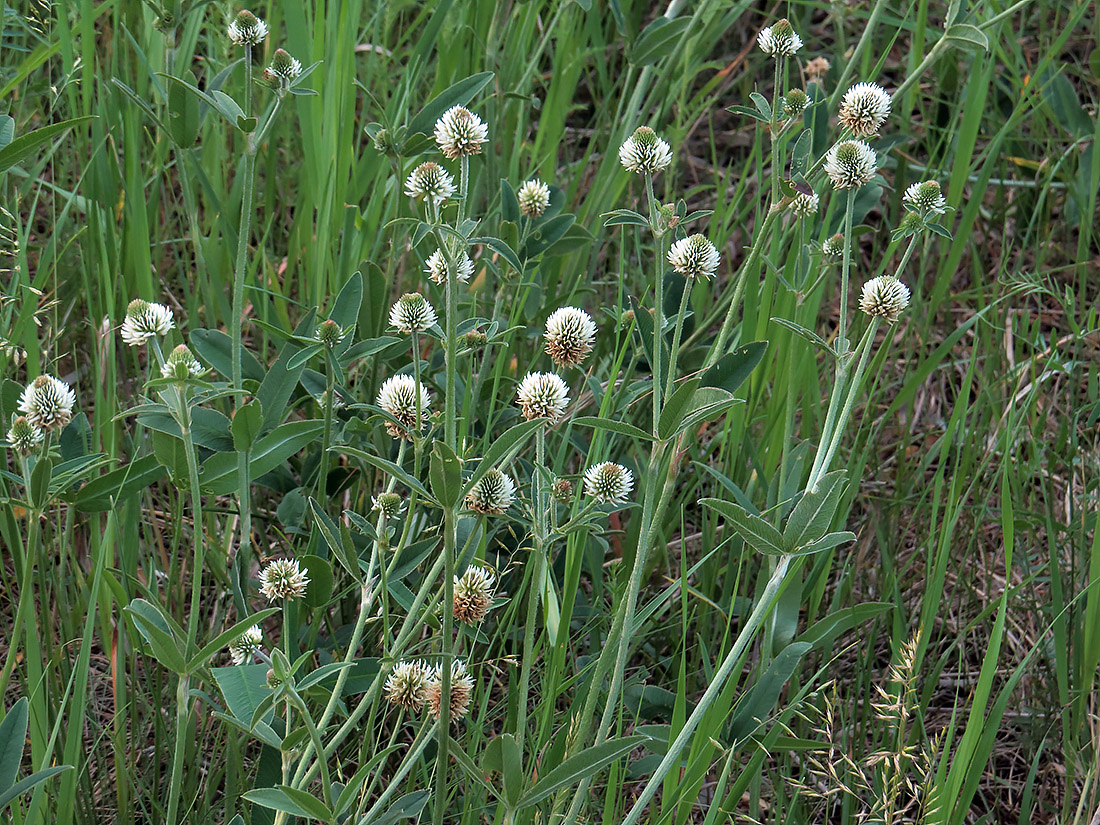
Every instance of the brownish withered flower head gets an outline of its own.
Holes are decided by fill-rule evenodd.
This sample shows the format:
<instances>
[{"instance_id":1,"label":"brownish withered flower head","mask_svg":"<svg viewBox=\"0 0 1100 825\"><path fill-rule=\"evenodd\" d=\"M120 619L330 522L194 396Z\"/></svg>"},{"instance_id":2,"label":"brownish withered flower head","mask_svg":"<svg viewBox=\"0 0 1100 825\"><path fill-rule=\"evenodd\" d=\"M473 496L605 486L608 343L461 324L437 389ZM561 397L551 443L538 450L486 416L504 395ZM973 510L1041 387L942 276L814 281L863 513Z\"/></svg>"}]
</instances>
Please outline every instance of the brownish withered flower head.
<instances>
[{"instance_id":1,"label":"brownish withered flower head","mask_svg":"<svg viewBox=\"0 0 1100 825\"><path fill-rule=\"evenodd\" d=\"M468 712L473 693L474 683L464 663L459 660L454 660L451 665L450 700L449 704L451 721L456 721L464 717ZM427 688L427 699L429 710L434 718L439 719L441 715L442 703L442 685L443 671L442 666L436 665L433 669Z\"/></svg>"},{"instance_id":2,"label":"brownish withered flower head","mask_svg":"<svg viewBox=\"0 0 1100 825\"><path fill-rule=\"evenodd\" d=\"M486 616L493 602L495 579L494 574L486 568L469 566L461 577L454 577L453 614L456 621L472 625L480 623Z\"/></svg>"}]
</instances>

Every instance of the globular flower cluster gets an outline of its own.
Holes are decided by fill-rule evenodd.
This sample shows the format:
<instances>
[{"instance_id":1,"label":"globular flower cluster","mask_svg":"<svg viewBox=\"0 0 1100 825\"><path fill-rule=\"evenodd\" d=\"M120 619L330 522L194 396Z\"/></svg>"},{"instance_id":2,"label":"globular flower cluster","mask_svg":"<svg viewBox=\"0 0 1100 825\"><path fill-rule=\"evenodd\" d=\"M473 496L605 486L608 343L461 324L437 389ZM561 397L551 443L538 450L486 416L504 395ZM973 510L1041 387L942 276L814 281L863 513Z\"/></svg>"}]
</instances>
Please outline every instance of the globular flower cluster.
<instances>
[{"instance_id":1,"label":"globular flower cluster","mask_svg":"<svg viewBox=\"0 0 1100 825\"><path fill-rule=\"evenodd\" d=\"M27 417L22 415L14 418L7 434L7 445L22 458L26 458L36 451L43 440L44 435L42 431L31 424Z\"/></svg>"},{"instance_id":2,"label":"globular flower cluster","mask_svg":"<svg viewBox=\"0 0 1100 825\"><path fill-rule=\"evenodd\" d=\"M453 605L453 615L456 621L471 625L478 624L483 621L492 605L495 589L496 577L489 569L470 565L461 577L454 577Z\"/></svg>"},{"instance_id":3,"label":"globular flower cluster","mask_svg":"<svg viewBox=\"0 0 1100 825\"><path fill-rule=\"evenodd\" d=\"M870 182L877 170L877 158L873 149L863 141L845 141L833 146L827 153L824 167L835 188L841 190L858 188Z\"/></svg>"},{"instance_id":4,"label":"globular flower cluster","mask_svg":"<svg viewBox=\"0 0 1100 825\"><path fill-rule=\"evenodd\" d=\"M876 134L890 112L891 96L878 84L862 82L851 87L843 96L839 111L839 120L841 124L851 130L852 134L858 137L868 137Z\"/></svg>"},{"instance_id":5,"label":"globular flower cluster","mask_svg":"<svg viewBox=\"0 0 1100 825\"><path fill-rule=\"evenodd\" d=\"M414 332L420 332L428 329L437 323L437 318L433 308L424 296L419 293L406 293L392 306L390 316L390 324L400 332L407 334Z\"/></svg>"},{"instance_id":6,"label":"globular flower cluster","mask_svg":"<svg viewBox=\"0 0 1100 825\"><path fill-rule=\"evenodd\" d=\"M622 144L619 150L620 162L626 170L640 174L654 175L668 168L672 161L672 153L669 144L658 136L651 128L644 126L637 128L633 134Z\"/></svg>"},{"instance_id":7,"label":"globular flower cluster","mask_svg":"<svg viewBox=\"0 0 1100 825\"><path fill-rule=\"evenodd\" d=\"M930 213L935 214L943 214L946 210L946 202L940 184L935 179L911 184L905 191L903 198L903 204L908 210L920 214Z\"/></svg>"},{"instance_id":8,"label":"globular flower cluster","mask_svg":"<svg viewBox=\"0 0 1100 825\"><path fill-rule=\"evenodd\" d=\"M227 26L227 35L234 44L241 46L253 46L262 43L268 33L268 28L265 22L247 10L241 10Z\"/></svg>"},{"instance_id":9,"label":"globular flower cluster","mask_svg":"<svg viewBox=\"0 0 1100 825\"><path fill-rule=\"evenodd\" d=\"M278 48L274 52L266 73L278 81L281 87L285 87L300 76L303 70L301 62L292 56L284 49Z\"/></svg>"},{"instance_id":10,"label":"globular flower cluster","mask_svg":"<svg viewBox=\"0 0 1100 825\"><path fill-rule=\"evenodd\" d=\"M559 367L579 367L592 350L596 334L596 327L591 317L584 311L574 307L561 307L548 317L545 329L546 351Z\"/></svg>"},{"instance_id":11,"label":"globular flower cluster","mask_svg":"<svg viewBox=\"0 0 1100 825\"><path fill-rule=\"evenodd\" d=\"M873 317L881 317L891 324L897 321L903 311L908 307L910 299L910 291L902 282L895 277L887 275L874 278L864 284L859 304L860 310Z\"/></svg>"},{"instance_id":12,"label":"globular flower cluster","mask_svg":"<svg viewBox=\"0 0 1100 825\"><path fill-rule=\"evenodd\" d=\"M330 319L327 319L318 324L314 334L314 338L325 347L330 349L334 348L343 342L349 330L344 329L336 322Z\"/></svg>"},{"instance_id":13,"label":"globular flower cluster","mask_svg":"<svg viewBox=\"0 0 1100 825\"><path fill-rule=\"evenodd\" d=\"M426 260L425 272L433 282L442 285L448 281L449 267L448 260L442 249L438 249ZM462 252L460 258L452 264L456 266L454 275L458 282L467 283L474 272L474 265L467 252Z\"/></svg>"},{"instance_id":14,"label":"globular flower cluster","mask_svg":"<svg viewBox=\"0 0 1100 825\"><path fill-rule=\"evenodd\" d=\"M278 559L269 563L262 571L260 577L260 591L269 601L298 599L304 596L310 580L297 559Z\"/></svg>"},{"instance_id":15,"label":"globular flower cluster","mask_svg":"<svg viewBox=\"0 0 1100 825\"><path fill-rule=\"evenodd\" d=\"M551 423L558 421L563 415L568 404L568 390L564 380L555 374L549 373L534 372L527 374L521 383L517 395L517 401L525 418L529 420L545 417Z\"/></svg>"},{"instance_id":16,"label":"globular flower cluster","mask_svg":"<svg viewBox=\"0 0 1100 825\"><path fill-rule=\"evenodd\" d=\"M669 263L676 272L688 278L699 278L708 279L714 276L720 263L720 255L716 247L702 234L694 234L672 244L667 257Z\"/></svg>"},{"instance_id":17,"label":"globular flower cluster","mask_svg":"<svg viewBox=\"0 0 1100 825\"><path fill-rule=\"evenodd\" d=\"M633 476L629 469L619 464L612 462L603 462L587 469L584 474L584 490L586 494L595 499L598 503L618 505L626 502L633 487Z\"/></svg>"},{"instance_id":18,"label":"globular flower cluster","mask_svg":"<svg viewBox=\"0 0 1100 825\"><path fill-rule=\"evenodd\" d=\"M162 377L183 381L202 375L205 371L202 365L194 356L189 348L185 344L180 344L172 350L161 369Z\"/></svg>"},{"instance_id":19,"label":"globular flower cluster","mask_svg":"<svg viewBox=\"0 0 1100 825\"><path fill-rule=\"evenodd\" d=\"M452 176L437 163L429 161L419 165L411 172L406 181L405 191L410 197L431 202L438 205L448 198L454 195L456 188Z\"/></svg>"},{"instance_id":20,"label":"globular flower cluster","mask_svg":"<svg viewBox=\"0 0 1100 825\"><path fill-rule=\"evenodd\" d=\"M466 506L471 510L483 515L502 515L514 502L516 488L514 482L509 475L496 468L490 468L473 486L467 495L465 501Z\"/></svg>"},{"instance_id":21,"label":"globular flower cluster","mask_svg":"<svg viewBox=\"0 0 1100 825\"><path fill-rule=\"evenodd\" d=\"M460 719L467 714L473 694L474 682L463 662L456 659L451 663L451 674L449 703L450 717L452 721ZM440 719L442 707L443 667L437 664L432 670L426 690L427 701L430 713L436 719Z\"/></svg>"},{"instance_id":22,"label":"globular flower cluster","mask_svg":"<svg viewBox=\"0 0 1100 825\"><path fill-rule=\"evenodd\" d=\"M481 153L483 144L488 140L488 128L477 115L462 106L455 106L448 110L437 120L434 130L434 137L437 145L444 156L451 160L461 157Z\"/></svg>"},{"instance_id":23,"label":"globular flower cluster","mask_svg":"<svg viewBox=\"0 0 1100 825\"><path fill-rule=\"evenodd\" d=\"M263 634L259 626L254 625L242 633L238 638L229 643L229 651L233 665L241 665L247 662L255 651L262 647Z\"/></svg>"},{"instance_id":24,"label":"globular flower cluster","mask_svg":"<svg viewBox=\"0 0 1100 825\"><path fill-rule=\"evenodd\" d=\"M62 429L71 421L75 402L75 394L69 386L55 377L48 375L40 375L26 387L21 395L18 408L31 426L43 433Z\"/></svg>"},{"instance_id":25,"label":"globular flower cluster","mask_svg":"<svg viewBox=\"0 0 1100 825\"><path fill-rule=\"evenodd\" d=\"M174 326L171 309L163 304L149 302L142 299L135 299L128 305L125 318L120 331L123 342L132 347L141 345L153 337L166 335Z\"/></svg>"},{"instance_id":26,"label":"globular flower cluster","mask_svg":"<svg viewBox=\"0 0 1100 825\"><path fill-rule=\"evenodd\" d=\"M383 688L387 701L411 712L419 711L427 701L432 671L431 667L422 661L400 661L393 669L384 684Z\"/></svg>"},{"instance_id":27,"label":"globular flower cluster","mask_svg":"<svg viewBox=\"0 0 1100 825\"><path fill-rule=\"evenodd\" d=\"M789 56L793 56L802 46L802 41L788 20L782 18L771 26L763 28L758 35L758 45L763 52L776 58Z\"/></svg>"},{"instance_id":28,"label":"globular flower cluster","mask_svg":"<svg viewBox=\"0 0 1100 825\"><path fill-rule=\"evenodd\" d=\"M386 430L392 437L411 440L414 434L418 434L430 403L430 394L410 375L396 375L386 380L380 388L377 399L378 406L399 422L386 422ZM418 422L418 405L421 420Z\"/></svg>"},{"instance_id":29,"label":"globular flower cluster","mask_svg":"<svg viewBox=\"0 0 1100 825\"><path fill-rule=\"evenodd\" d=\"M393 518L400 514L403 506L403 500L399 494L391 492L383 492L372 497L372 511L377 512L387 518Z\"/></svg>"},{"instance_id":30,"label":"globular flower cluster","mask_svg":"<svg viewBox=\"0 0 1100 825\"><path fill-rule=\"evenodd\" d=\"M815 192L813 193L800 193L794 197L790 205L791 210L798 218L805 218L810 217L817 213L819 206L819 195Z\"/></svg>"},{"instance_id":31,"label":"globular flower cluster","mask_svg":"<svg viewBox=\"0 0 1100 825\"><path fill-rule=\"evenodd\" d=\"M536 178L525 182L519 189L517 193L517 198L521 212L529 218L535 219L541 217L550 204L550 191L548 186Z\"/></svg>"}]
</instances>

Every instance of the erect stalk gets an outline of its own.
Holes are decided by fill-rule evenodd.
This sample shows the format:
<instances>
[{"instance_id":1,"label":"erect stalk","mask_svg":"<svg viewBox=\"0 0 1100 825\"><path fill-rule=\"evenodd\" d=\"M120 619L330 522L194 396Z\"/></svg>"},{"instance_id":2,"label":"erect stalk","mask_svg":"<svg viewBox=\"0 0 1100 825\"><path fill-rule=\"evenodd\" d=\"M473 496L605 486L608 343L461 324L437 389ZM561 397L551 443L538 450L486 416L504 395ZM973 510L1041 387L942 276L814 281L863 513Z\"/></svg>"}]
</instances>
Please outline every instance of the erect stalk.
<instances>
[{"instance_id":1,"label":"erect stalk","mask_svg":"<svg viewBox=\"0 0 1100 825\"><path fill-rule=\"evenodd\" d=\"M328 457L331 440L335 387L335 376L334 355L332 350L326 347L323 352L326 370L326 387L323 411L323 424L322 449L318 469L317 495L323 511L327 505L327 491Z\"/></svg>"},{"instance_id":2,"label":"erect stalk","mask_svg":"<svg viewBox=\"0 0 1100 825\"><path fill-rule=\"evenodd\" d=\"M665 393L666 397L671 396L676 376L676 370L683 327L688 303L694 283L694 277L685 276L679 309L675 323L667 377Z\"/></svg>"},{"instance_id":3,"label":"erect stalk","mask_svg":"<svg viewBox=\"0 0 1100 825\"><path fill-rule=\"evenodd\" d=\"M772 164L771 175L771 207L779 203L780 191L779 185L781 172L779 156L779 134L778 130L779 110L782 103L781 81L782 77L782 65L785 58L781 55L776 55L775 59L773 95L771 110L771 118L769 124L769 134Z\"/></svg>"},{"instance_id":4,"label":"erect stalk","mask_svg":"<svg viewBox=\"0 0 1100 825\"><path fill-rule=\"evenodd\" d=\"M848 298L851 258L851 242L855 192L854 188L848 188L847 193L844 221L844 244L842 262L840 303L838 325L838 336L835 349L839 356L845 355L849 349L846 336L847 324Z\"/></svg>"},{"instance_id":5,"label":"erect stalk","mask_svg":"<svg viewBox=\"0 0 1100 825\"><path fill-rule=\"evenodd\" d=\"M621 825L634 825L640 818L646 807L673 766L679 763L681 755L702 719L723 689L734 667L770 611L771 606L785 579L794 557L781 556L750 616L741 630L729 652L714 675L691 715L686 721L657 768L651 776Z\"/></svg>"},{"instance_id":6,"label":"erect stalk","mask_svg":"<svg viewBox=\"0 0 1100 825\"><path fill-rule=\"evenodd\" d=\"M653 415L652 428L656 437L661 408L661 383L662 373L661 364L663 356L663 280L665 263L663 259L661 237L658 231L659 210L655 199L652 176L648 171L644 175L646 187L651 228L654 234L656 248L655 252L654 307L653 362L652 366L653 376Z\"/></svg>"},{"instance_id":7,"label":"erect stalk","mask_svg":"<svg viewBox=\"0 0 1100 825\"><path fill-rule=\"evenodd\" d=\"M433 822L437 825L442 825L446 806L449 753L450 707L453 622L455 553L457 538L456 507L449 507L445 509L444 534L444 562L443 635L441 649L441 693L439 725L437 729L437 756L435 804L433 810Z\"/></svg>"},{"instance_id":8,"label":"erect stalk","mask_svg":"<svg viewBox=\"0 0 1100 825\"><path fill-rule=\"evenodd\" d=\"M534 514L533 549L534 563L527 596L528 600L524 631L524 639L520 673L516 736L519 752L522 757L525 735L530 677L533 664L537 609L547 568L547 513L546 493L543 476L545 469L545 424L541 424L536 431L536 459L533 476L533 500Z\"/></svg>"}]
</instances>

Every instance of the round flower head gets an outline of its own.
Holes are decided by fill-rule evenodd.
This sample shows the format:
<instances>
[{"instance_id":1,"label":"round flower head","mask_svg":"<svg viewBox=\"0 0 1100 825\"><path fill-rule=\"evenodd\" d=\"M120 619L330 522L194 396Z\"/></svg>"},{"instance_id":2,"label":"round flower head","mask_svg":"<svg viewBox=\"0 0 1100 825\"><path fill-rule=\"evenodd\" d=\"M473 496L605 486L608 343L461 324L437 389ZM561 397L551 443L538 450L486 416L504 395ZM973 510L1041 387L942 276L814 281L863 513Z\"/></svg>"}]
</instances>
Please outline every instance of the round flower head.
<instances>
[{"instance_id":1,"label":"round flower head","mask_svg":"<svg viewBox=\"0 0 1100 825\"><path fill-rule=\"evenodd\" d=\"M577 367L583 362L592 349L596 333L596 327L591 317L584 311L574 307L562 307L551 314L547 320L545 329L546 351L557 365L563 367Z\"/></svg>"},{"instance_id":2,"label":"round flower head","mask_svg":"<svg viewBox=\"0 0 1100 825\"><path fill-rule=\"evenodd\" d=\"M180 344L172 350L161 369L162 377L183 380L203 374L205 370L201 364L193 355L186 345Z\"/></svg>"},{"instance_id":3,"label":"round flower head","mask_svg":"<svg viewBox=\"0 0 1100 825\"><path fill-rule=\"evenodd\" d=\"M320 343L326 347L331 349L339 345L346 337L348 330L344 329L337 323L330 319L321 322L317 327L314 334L314 338Z\"/></svg>"},{"instance_id":4,"label":"round flower head","mask_svg":"<svg viewBox=\"0 0 1100 825\"><path fill-rule=\"evenodd\" d=\"M830 68L830 63L825 57L815 57L807 62L804 69L806 77L809 82L819 82L828 72Z\"/></svg>"},{"instance_id":5,"label":"round flower head","mask_svg":"<svg viewBox=\"0 0 1100 825\"><path fill-rule=\"evenodd\" d=\"M299 77L302 72L302 65L300 61L292 57L285 49L279 48L273 53L272 60L268 68L269 72L280 80L289 83Z\"/></svg>"},{"instance_id":6,"label":"round flower head","mask_svg":"<svg viewBox=\"0 0 1100 825\"><path fill-rule=\"evenodd\" d=\"M868 315L882 317L890 323L897 321L902 311L907 308L910 298L910 290L894 276L879 276L865 283L863 287L859 304L860 309Z\"/></svg>"},{"instance_id":7,"label":"round flower head","mask_svg":"<svg viewBox=\"0 0 1100 825\"><path fill-rule=\"evenodd\" d=\"M533 219L540 217L548 207L550 202L550 191L548 186L536 178L525 182L518 190L517 197L521 212L526 216Z\"/></svg>"},{"instance_id":8,"label":"round flower head","mask_svg":"<svg viewBox=\"0 0 1100 825\"><path fill-rule=\"evenodd\" d=\"M943 214L946 209L946 202L939 183L933 180L911 184L906 190L903 197L903 205L912 212Z\"/></svg>"},{"instance_id":9,"label":"round flower head","mask_svg":"<svg viewBox=\"0 0 1100 825\"><path fill-rule=\"evenodd\" d=\"M13 421L7 435L7 445L22 458L26 458L34 452L43 439L43 432L31 424L25 416L17 416Z\"/></svg>"},{"instance_id":10,"label":"round flower head","mask_svg":"<svg viewBox=\"0 0 1100 825\"><path fill-rule=\"evenodd\" d=\"M474 686L473 680L464 663L456 659L451 663L450 699L449 704L451 721L463 718L468 711ZM434 718L439 719L441 715L442 703L442 683L443 671L441 665L436 665L432 670L426 692L430 712Z\"/></svg>"},{"instance_id":11,"label":"round flower head","mask_svg":"<svg viewBox=\"0 0 1100 825\"><path fill-rule=\"evenodd\" d=\"M858 83L850 88L843 96L839 111L839 122L847 127L858 137L864 137L875 135L890 112L891 97L879 84L869 83Z\"/></svg>"},{"instance_id":12,"label":"round flower head","mask_svg":"<svg viewBox=\"0 0 1100 825\"><path fill-rule=\"evenodd\" d=\"M263 569L260 576L260 593L272 602L278 599L295 599L303 597L310 581L296 559L280 559L272 562Z\"/></svg>"},{"instance_id":13,"label":"round flower head","mask_svg":"<svg viewBox=\"0 0 1100 825\"><path fill-rule=\"evenodd\" d=\"M419 293L406 293L392 306L390 316L390 324L402 333L408 333L424 331L436 324L437 320L436 314L428 301Z\"/></svg>"},{"instance_id":14,"label":"round flower head","mask_svg":"<svg viewBox=\"0 0 1100 825\"><path fill-rule=\"evenodd\" d=\"M425 272L434 283L441 284L447 282L448 266L446 257L441 249L437 249L426 261ZM461 259L457 264L455 275L457 281L464 283L468 282L473 273L474 265L467 253L463 252Z\"/></svg>"},{"instance_id":15,"label":"round flower head","mask_svg":"<svg viewBox=\"0 0 1100 825\"><path fill-rule=\"evenodd\" d=\"M664 170L671 164L672 156L670 145L658 136L651 128L643 126L638 128L619 148L619 160L627 170L636 173L653 175Z\"/></svg>"},{"instance_id":16,"label":"round flower head","mask_svg":"<svg viewBox=\"0 0 1100 825\"><path fill-rule=\"evenodd\" d=\"M506 474L496 468L491 468L475 483L466 497L465 504L470 510L485 515L501 515L513 504L516 489L513 480Z\"/></svg>"},{"instance_id":17,"label":"round flower head","mask_svg":"<svg viewBox=\"0 0 1100 825\"><path fill-rule=\"evenodd\" d=\"M418 384L411 375L396 375L386 380L380 388L377 399L377 405L399 422L399 425L392 422L386 422L386 430L392 437L411 440L413 431L419 432L420 427L417 417L418 403L421 418L425 417L430 401L430 396L426 389Z\"/></svg>"},{"instance_id":18,"label":"round flower head","mask_svg":"<svg viewBox=\"0 0 1100 825\"><path fill-rule=\"evenodd\" d=\"M861 187L870 181L877 170L877 158L874 151L863 141L846 141L833 146L827 153L824 168L836 189L852 189Z\"/></svg>"},{"instance_id":19,"label":"round flower head","mask_svg":"<svg viewBox=\"0 0 1100 825\"><path fill-rule=\"evenodd\" d=\"M25 388L21 396L18 409L24 414L30 425L42 431L61 430L70 422L75 401L75 394L70 387L53 376L41 375Z\"/></svg>"},{"instance_id":20,"label":"round flower head","mask_svg":"<svg viewBox=\"0 0 1100 825\"><path fill-rule=\"evenodd\" d=\"M598 503L621 504L626 502L633 487L633 477L631 472L624 466L611 462L605 462L594 466L585 471L584 478L584 489L586 494L593 497Z\"/></svg>"},{"instance_id":21,"label":"round flower head","mask_svg":"<svg viewBox=\"0 0 1100 825\"><path fill-rule=\"evenodd\" d=\"M794 118L801 114L810 105L810 99L805 91L796 88L788 91L783 98L783 110L788 118Z\"/></svg>"},{"instance_id":22,"label":"round flower head","mask_svg":"<svg viewBox=\"0 0 1100 825\"><path fill-rule=\"evenodd\" d=\"M413 712L420 711L427 699L427 693L432 671L428 665L420 661L401 661L393 669L384 684L384 691L387 701Z\"/></svg>"},{"instance_id":23,"label":"round flower head","mask_svg":"<svg viewBox=\"0 0 1100 825\"><path fill-rule=\"evenodd\" d=\"M702 234L694 234L672 244L667 257L668 262L676 272L688 278L701 278L708 279L714 275L720 263L720 255L716 247Z\"/></svg>"},{"instance_id":24,"label":"round flower head","mask_svg":"<svg viewBox=\"0 0 1100 825\"><path fill-rule=\"evenodd\" d=\"M128 304L125 318L121 327L121 335L124 342L131 347L143 344L149 339L159 335L163 336L174 327L171 310L167 306L157 303L151 303L138 298Z\"/></svg>"},{"instance_id":25,"label":"round flower head","mask_svg":"<svg viewBox=\"0 0 1100 825\"><path fill-rule=\"evenodd\" d=\"M435 123L434 138L441 152L449 159L481 153L483 143L487 142L488 129L478 116L461 106L454 106L443 114Z\"/></svg>"},{"instance_id":26,"label":"round flower head","mask_svg":"<svg viewBox=\"0 0 1100 825\"><path fill-rule=\"evenodd\" d=\"M407 179L405 190L408 195L418 199L429 200L436 204L440 203L453 195L456 190L452 176L443 169L439 164L430 161L421 164L413 170Z\"/></svg>"},{"instance_id":27,"label":"round flower head","mask_svg":"<svg viewBox=\"0 0 1100 825\"><path fill-rule=\"evenodd\" d=\"M567 479L557 479L554 483L551 489L551 494L554 499L562 504L569 504L573 490L573 484Z\"/></svg>"},{"instance_id":28,"label":"round flower head","mask_svg":"<svg viewBox=\"0 0 1100 825\"><path fill-rule=\"evenodd\" d=\"M372 497L372 511L380 513L387 518L392 518L400 514L403 506L403 501L400 495L390 492L384 492Z\"/></svg>"},{"instance_id":29,"label":"round flower head","mask_svg":"<svg viewBox=\"0 0 1100 825\"><path fill-rule=\"evenodd\" d=\"M492 604L496 579L493 573L485 568L469 566L461 577L454 577L453 607L453 617L461 623L472 625L480 623L486 616Z\"/></svg>"},{"instance_id":30,"label":"round flower head","mask_svg":"<svg viewBox=\"0 0 1100 825\"><path fill-rule=\"evenodd\" d=\"M266 38L268 31L266 23L247 10L243 10L228 24L227 31L228 36L235 45L258 45Z\"/></svg>"},{"instance_id":31,"label":"round flower head","mask_svg":"<svg viewBox=\"0 0 1100 825\"><path fill-rule=\"evenodd\" d=\"M792 200L790 207L791 211L797 216L801 218L805 218L814 215L818 211L819 205L819 196L815 193L808 194L800 193Z\"/></svg>"},{"instance_id":32,"label":"round flower head","mask_svg":"<svg viewBox=\"0 0 1100 825\"><path fill-rule=\"evenodd\" d=\"M777 58L781 56L792 56L802 47L802 40L797 34L788 20L782 19L771 26L763 28L758 35L758 45L765 53Z\"/></svg>"},{"instance_id":33,"label":"round flower head","mask_svg":"<svg viewBox=\"0 0 1100 825\"><path fill-rule=\"evenodd\" d=\"M822 250L823 254L829 257L838 257L844 254L844 238L842 234L838 233L826 239L822 244Z\"/></svg>"},{"instance_id":34,"label":"round flower head","mask_svg":"<svg viewBox=\"0 0 1100 825\"><path fill-rule=\"evenodd\" d=\"M535 372L527 374L521 383L517 395L517 400L525 419L547 418L552 423L561 418L568 403L568 390L564 381L557 374Z\"/></svg>"},{"instance_id":35,"label":"round flower head","mask_svg":"<svg viewBox=\"0 0 1100 825\"><path fill-rule=\"evenodd\" d=\"M241 665L247 662L253 653L261 647L263 635L259 626L254 625L246 630L238 637L230 643L228 647L233 665Z\"/></svg>"}]
</instances>

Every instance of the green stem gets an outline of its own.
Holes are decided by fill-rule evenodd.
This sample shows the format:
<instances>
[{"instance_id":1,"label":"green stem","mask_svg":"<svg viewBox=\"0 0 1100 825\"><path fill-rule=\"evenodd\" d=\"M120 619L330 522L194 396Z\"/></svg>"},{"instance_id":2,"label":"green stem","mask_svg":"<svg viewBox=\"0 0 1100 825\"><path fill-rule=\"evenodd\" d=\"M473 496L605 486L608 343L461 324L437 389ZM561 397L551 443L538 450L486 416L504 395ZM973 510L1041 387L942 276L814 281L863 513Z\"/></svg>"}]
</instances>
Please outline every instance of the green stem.
<instances>
[{"instance_id":1,"label":"green stem","mask_svg":"<svg viewBox=\"0 0 1100 825\"><path fill-rule=\"evenodd\" d=\"M784 57L780 55L775 58L773 97L771 109L771 119L769 125L769 134L772 164L771 173L771 203L773 207L780 201L780 190L779 185L781 174L779 151L778 116L782 98L782 94L780 85L782 77L782 65L784 61Z\"/></svg>"},{"instance_id":2,"label":"green stem","mask_svg":"<svg viewBox=\"0 0 1100 825\"><path fill-rule=\"evenodd\" d=\"M669 363L665 394L671 396L676 376L676 370L682 333L686 311L694 283L694 279L690 277L685 277L678 314L676 318Z\"/></svg>"},{"instance_id":3,"label":"green stem","mask_svg":"<svg viewBox=\"0 0 1100 825\"><path fill-rule=\"evenodd\" d=\"M850 278L852 229L855 189L849 187L847 194L844 221L844 245L842 261L840 302L836 351L838 355L842 356L848 352L848 342L846 338L849 282Z\"/></svg>"},{"instance_id":4,"label":"green stem","mask_svg":"<svg viewBox=\"0 0 1100 825\"><path fill-rule=\"evenodd\" d=\"M545 487L543 477L545 470L545 426L540 426L536 432L536 459L533 476L534 534L534 565L529 585L527 611L524 629L524 638L520 674L516 735L520 754L522 755L526 727L531 670L533 666L538 604L546 572L546 560L547 547Z\"/></svg>"},{"instance_id":5,"label":"green stem","mask_svg":"<svg viewBox=\"0 0 1100 825\"><path fill-rule=\"evenodd\" d=\"M326 348L324 355L326 370L326 387L323 414L324 419L322 441L322 450L318 469L317 494L322 510L327 506L327 491L328 457L331 441L335 385L335 371L332 350ZM419 394L416 395L419 403Z\"/></svg>"},{"instance_id":6,"label":"green stem","mask_svg":"<svg viewBox=\"0 0 1100 825\"><path fill-rule=\"evenodd\" d=\"M450 507L445 510L444 532L444 569L443 628L441 665L442 675L440 716L437 731L437 756L435 804L433 810L433 822L437 825L442 825L446 807L449 754L450 707L453 621L455 553L457 540L457 517L456 508Z\"/></svg>"},{"instance_id":7,"label":"green stem","mask_svg":"<svg viewBox=\"0 0 1100 825\"><path fill-rule=\"evenodd\" d=\"M652 175L647 172L644 176L648 200L650 221L655 240L654 318L653 369L653 432L656 436L661 408L661 385L663 349L663 283L665 263L658 225L658 210L654 193Z\"/></svg>"}]
</instances>

